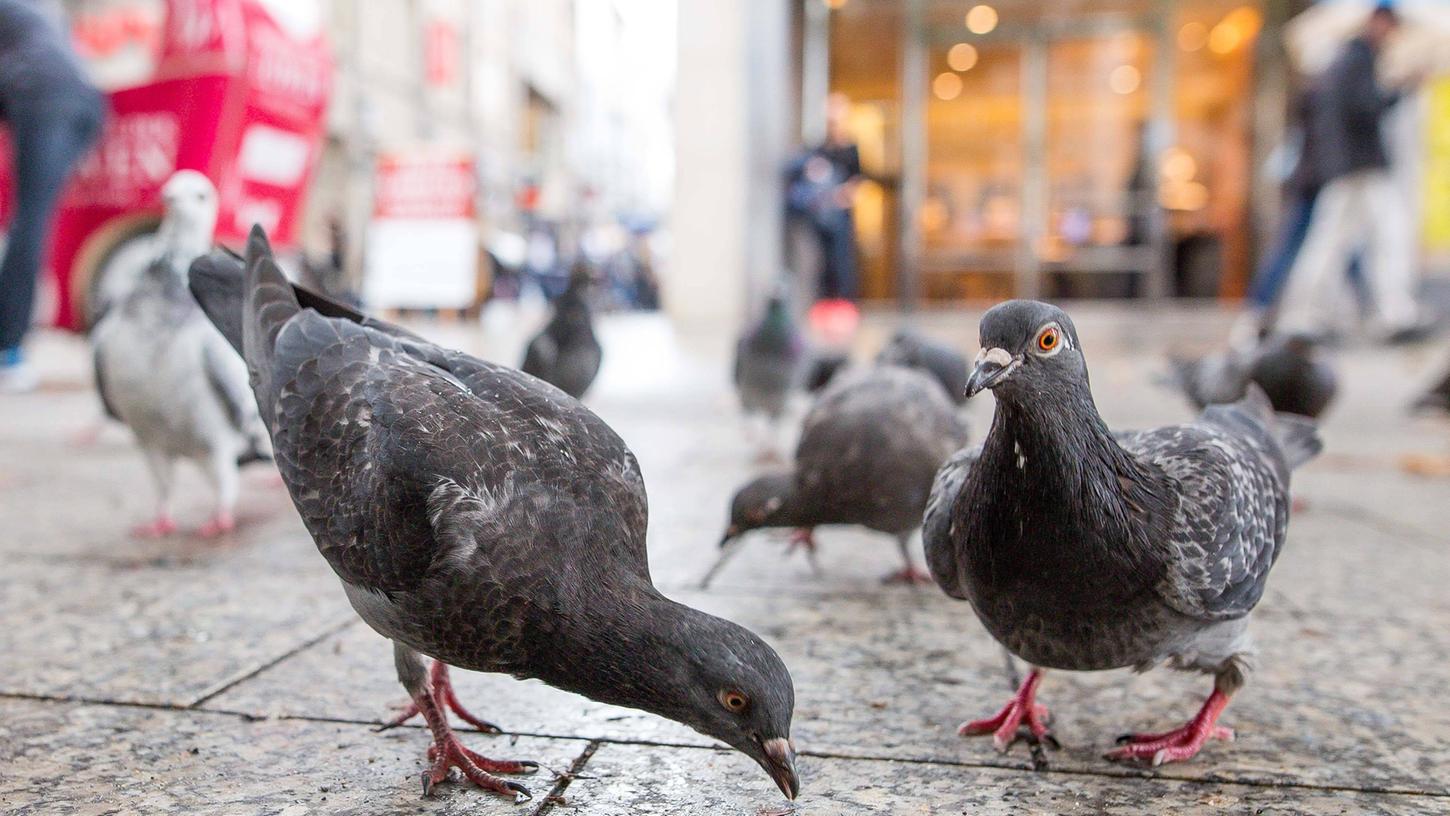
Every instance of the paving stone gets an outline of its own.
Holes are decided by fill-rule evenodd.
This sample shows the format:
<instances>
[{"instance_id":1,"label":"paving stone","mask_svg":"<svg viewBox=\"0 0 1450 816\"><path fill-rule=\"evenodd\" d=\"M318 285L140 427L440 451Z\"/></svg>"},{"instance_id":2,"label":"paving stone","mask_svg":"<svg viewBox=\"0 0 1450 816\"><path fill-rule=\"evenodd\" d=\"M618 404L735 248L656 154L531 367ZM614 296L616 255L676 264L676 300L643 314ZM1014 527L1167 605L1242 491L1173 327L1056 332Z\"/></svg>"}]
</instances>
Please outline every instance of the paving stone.
<instances>
[{"instance_id":1,"label":"paving stone","mask_svg":"<svg viewBox=\"0 0 1450 816\"><path fill-rule=\"evenodd\" d=\"M250 722L235 716L126 707L60 704L0 698L0 810L12 816L108 816L112 814L180 814L214 816L391 816L405 814L529 814L552 788L556 771L566 771L587 745L582 741L464 735L465 744L477 751L503 759L532 759L545 767L536 776L518 777L536 796L535 805L521 806L462 781L440 785L431 800L420 796L428 737L413 728L378 734L362 726L289 720Z\"/></svg>"},{"instance_id":2,"label":"paving stone","mask_svg":"<svg viewBox=\"0 0 1450 816\"><path fill-rule=\"evenodd\" d=\"M564 792L565 803L550 812L583 816L729 816L831 816L863 814L942 816L949 814L1132 814L1155 813L1196 814L1242 813L1261 814L1433 814L1444 813L1450 799L1166 780L1148 780L1054 773L1039 774L992 768L805 756L799 760L803 791L796 803L788 803L754 762L739 754L698 749L663 751L653 747L605 744L594 754L584 771Z\"/></svg>"},{"instance_id":3,"label":"paving stone","mask_svg":"<svg viewBox=\"0 0 1450 816\"><path fill-rule=\"evenodd\" d=\"M257 568L219 571L211 564L129 567L68 563L63 568L21 560L7 566L0 591L0 650L6 666L0 673L0 692L184 705L326 633L352 614L334 580L308 580L296 573Z\"/></svg>"}]
</instances>

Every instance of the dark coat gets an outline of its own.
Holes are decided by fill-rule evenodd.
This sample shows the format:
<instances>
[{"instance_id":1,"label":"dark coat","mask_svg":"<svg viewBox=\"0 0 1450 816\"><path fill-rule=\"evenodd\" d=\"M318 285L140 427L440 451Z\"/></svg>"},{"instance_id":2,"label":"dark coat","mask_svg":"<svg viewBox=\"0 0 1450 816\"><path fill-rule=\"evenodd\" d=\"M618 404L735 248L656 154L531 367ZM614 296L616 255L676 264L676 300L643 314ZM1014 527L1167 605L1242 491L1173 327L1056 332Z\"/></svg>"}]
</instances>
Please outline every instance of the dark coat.
<instances>
[{"instance_id":1,"label":"dark coat","mask_svg":"<svg viewBox=\"0 0 1450 816\"><path fill-rule=\"evenodd\" d=\"M1400 98L1400 92L1381 88L1375 74L1376 54L1374 47L1363 37L1357 37L1346 44L1332 64L1326 70L1313 101L1306 141L1312 144L1318 179L1325 183L1357 171L1388 168L1389 163L1380 129L1383 116Z\"/></svg>"}]
</instances>

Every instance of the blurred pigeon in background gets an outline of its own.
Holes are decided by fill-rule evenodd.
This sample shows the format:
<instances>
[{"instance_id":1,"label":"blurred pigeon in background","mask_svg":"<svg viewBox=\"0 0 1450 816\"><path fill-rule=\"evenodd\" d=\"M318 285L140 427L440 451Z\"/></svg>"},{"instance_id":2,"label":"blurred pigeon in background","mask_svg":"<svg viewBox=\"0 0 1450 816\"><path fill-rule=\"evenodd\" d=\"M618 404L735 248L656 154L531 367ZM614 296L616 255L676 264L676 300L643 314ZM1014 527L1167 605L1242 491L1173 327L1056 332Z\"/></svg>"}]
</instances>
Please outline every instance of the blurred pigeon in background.
<instances>
[{"instance_id":1,"label":"blurred pigeon in background","mask_svg":"<svg viewBox=\"0 0 1450 816\"><path fill-rule=\"evenodd\" d=\"M445 707L474 723L484 723L461 709L448 680L448 665L533 679L607 703L635 707L677 720L740 750L758 762L788 797L799 792L790 729L794 701L791 677L773 649L740 626L674 602L657 592L650 579L646 553L647 495L635 457L610 427L577 401L527 375L428 343L415 335L289 284L276 267L261 228L254 228L244 264L217 252L192 265L191 291L233 346L244 352L259 409L275 444L280 471L307 528L363 620L394 643L397 674L432 734L431 765L422 775L425 795L455 768L487 790L524 800L527 788L498 774L531 773L536 762L491 760L463 747L448 723Z\"/></svg>"},{"instance_id":2,"label":"blurred pigeon in background","mask_svg":"<svg viewBox=\"0 0 1450 816\"><path fill-rule=\"evenodd\" d=\"M597 376L602 360L602 348L595 335L587 296L590 282L588 265L581 260L573 268L568 286L554 303L554 314L546 326L528 345L520 369L553 385L576 399L582 398Z\"/></svg>"},{"instance_id":3,"label":"blurred pigeon in background","mask_svg":"<svg viewBox=\"0 0 1450 816\"><path fill-rule=\"evenodd\" d=\"M721 546L752 529L780 527L797 527L793 542L814 555L813 527L828 524L856 524L896 536L903 560L903 569L887 577L888 581L919 582L931 579L913 565L909 549L910 536L920 525L934 475L944 461L967 442L967 428L938 384L928 375L912 369L883 365L842 373L819 395L804 421L792 471L761 476L742 487L732 499L729 524Z\"/></svg>"},{"instance_id":4,"label":"blurred pigeon in background","mask_svg":"<svg viewBox=\"0 0 1450 816\"><path fill-rule=\"evenodd\" d=\"M778 438L780 421L786 409L789 397L798 385L806 352L802 334L792 314L784 292L778 291L769 298L762 318L737 341L733 377L747 422L762 417L766 426L767 447L771 447Z\"/></svg>"},{"instance_id":5,"label":"blurred pigeon in background","mask_svg":"<svg viewBox=\"0 0 1450 816\"><path fill-rule=\"evenodd\" d=\"M110 306L91 334L96 385L105 413L129 426L144 454L157 491L157 507L154 519L132 531L142 536L162 536L176 531L170 505L174 465L177 458L194 460L207 475L217 496L214 513L198 532L208 537L233 529L239 464L270 457L270 445L247 383L247 372L241 359L205 317L185 287L188 264L210 248L217 212L217 192L205 175L185 169L173 175L162 189L165 212L156 243L158 254L129 293Z\"/></svg>"},{"instance_id":6,"label":"blurred pigeon in background","mask_svg":"<svg viewBox=\"0 0 1450 816\"><path fill-rule=\"evenodd\" d=\"M1303 334L1283 334L1268 336L1249 352L1231 350L1206 356L1197 360L1174 360L1180 385L1193 404L1200 410L1209 405L1236 402L1245 396L1249 382L1254 382L1263 390L1276 411L1318 418L1332 401L1337 391L1337 378L1331 365L1320 357L1315 340Z\"/></svg>"},{"instance_id":7,"label":"blurred pigeon in background","mask_svg":"<svg viewBox=\"0 0 1450 816\"><path fill-rule=\"evenodd\" d=\"M803 382L804 388L808 393L817 394L825 388L836 375L849 368L852 362L850 356L846 351L832 348L817 347L808 355Z\"/></svg>"},{"instance_id":8,"label":"blurred pigeon in background","mask_svg":"<svg viewBox=\"0 0 1450 816\"><path fill-rule=\"evenodd\" d=\"M965 388L968 374L966 358L950 346L937 342L911 329L903 328L897 331L877 356L878 362L918 369L930 374L941 384L954 404L962 404L966 401Z\"/></svg>"},{"instance_id":9,"label":"blurred pigeon in background","mask_svg":"<svg viewBox=\"0 0 1450 816\"><path fill-rule=\"evenodd\" d=\"M1432 411L1450 412L1450 370L1446 370L1437 381L1417 397L1411 405L1411 411Z\"/></svg>"},{"instance_id":10,"label":"blurred pigeon in background","mask_svg":"<svg viewBox=\"0 0 1450 816\"><path fill-rule=\"evenodd\" d=\"M1245 659L1251 649L1246 618L1259 601L1289 525L1289 471L1318 453L1321 444L1310 419L1275 412L1256 386L1238 403L1208 407L1194 423L1113 435L1097 412L1075 326L1057 307L1030 301L1009 301L988 311L980 323L981 352L969 380L968 394L992 388L997 401L992 427L982 446L957 453L938 475L924 522L924 541L930 573L949 596L968 601L993 638L1034 667L1007 706L991 718L963 724L962 735L993 734L998 749L1006 750L1023 724L1036 739L1047 739L1046 709L1034 700L1044 669L1097 670L1131 667L1141 672L1161 663L1214 675L1215 689L1188 725L1166 733L1130 735L1109 758L1164 763L1193 758L1209 738L1230 739L1233 733L1216 722L1232 694L1244 684Z\"/></svg>"}]
</instances>

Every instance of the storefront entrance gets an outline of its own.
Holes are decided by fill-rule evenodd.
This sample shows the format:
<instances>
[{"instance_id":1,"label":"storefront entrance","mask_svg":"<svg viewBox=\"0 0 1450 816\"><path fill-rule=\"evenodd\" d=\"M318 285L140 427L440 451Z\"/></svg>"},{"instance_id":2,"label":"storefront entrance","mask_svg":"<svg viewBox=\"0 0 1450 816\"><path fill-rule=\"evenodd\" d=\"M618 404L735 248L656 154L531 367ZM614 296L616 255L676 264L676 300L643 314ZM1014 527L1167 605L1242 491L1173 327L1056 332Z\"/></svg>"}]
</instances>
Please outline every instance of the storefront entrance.
<instances>
[{"instance_id":1,"label":"storefront entrance","mask_svg":"<svg viewBox=\"0 0 1450 816\"><path fill-rule=\"evenodd\" d=\"M1264 23L1259 7L1225 0L1121 0L1050 3L1004 0L994 5L930 0L845 0L829 14L829 88L852 99L852 123L870 179L856 207L867 297L935 300L969 297L1218 295L1237 293L1249 271L1248 207L1254 148L1255 47Z\"/></svg>"}]
</instances>

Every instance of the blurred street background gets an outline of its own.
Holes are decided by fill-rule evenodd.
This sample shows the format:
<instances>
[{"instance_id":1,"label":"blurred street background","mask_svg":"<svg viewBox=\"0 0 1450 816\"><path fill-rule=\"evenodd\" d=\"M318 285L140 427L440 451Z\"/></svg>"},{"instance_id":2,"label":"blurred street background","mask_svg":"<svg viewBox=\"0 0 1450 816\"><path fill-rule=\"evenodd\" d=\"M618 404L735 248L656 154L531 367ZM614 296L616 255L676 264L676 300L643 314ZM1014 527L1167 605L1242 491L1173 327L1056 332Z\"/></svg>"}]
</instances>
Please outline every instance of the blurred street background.
<instances>
[{"instance_id":1,"label":"blurred street background","mask_svg":"<svg viewBox=\"0 0 1450 816\"><path fill-rule=\"evenodd\" d=\"M22 814L575 813L579 814L1134 813L1444 813L1450 805L1446 524L1447 418L1406 407L1450 408L1450 381L1422 396L1446 370L1443 324L1450 311L1450 0L1401 0L1383 40L1371 32L1369 0L75 0L24 0L43 12L104 99L97 131L77 136L38 256L34 332L0 354L0 393L0 422L0 812ZM667 720L498 676L458 672L459 694L506 733L460 732L475 749L535 756L545 765L526 808L461 784L418 798L426 735L419 727L372 733L402 696L386 643L356 617L269 469L245 472L232 528L210 538L195 533L214 500L197 473L182 470L174 504L180 532L159 540L127 534L156 504L130 432L102 418L88 328L132 288L161 248L162 188L178 170L199 170L215 188L215 242L239 249L253 223L266 227L290 276L447 345L512 366L575 274L586 277L604 363L586 400L638 454L650 496L650 569L662 592L745 624L776 645L795 675L804 798L788 806L748 761ZM729 371L737 337L784 291L813 346L868 360L905 324L970 357L983 308L1006 297L1050 298L1077 320L1101 413L1114 429L1184 421L1195 414L1171 380L1169 358L1255 342L1281 315L1314 337L1337 369L1341 394L1322 422L1327 452L1294 477L1299 509L1258 618L1260 669L1226 716L1240 736L1184 765L1147 771L1101 760L1114 732L1162 727L1204 684L1179 674L1054 675L1050 691L1064 748L1037 774L1024 747L1004 756L954 730L1010 689L1012 670L968 609L932 587L881 587L877 577L900 561L891 539L860 530L824 529L819 574L765 533L723 557L717 547L733 489L765 465L747 441ZM23 222L21 115L0 105L0 234ZM989 427L993 403L981 396L964 406L975 444ZM1352 130L1353 166L1320 166ZM809 396L794 393L786 424L792 432Z\"/></svg>"}]
</instances>

